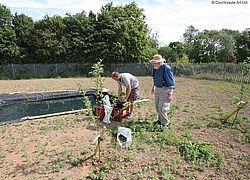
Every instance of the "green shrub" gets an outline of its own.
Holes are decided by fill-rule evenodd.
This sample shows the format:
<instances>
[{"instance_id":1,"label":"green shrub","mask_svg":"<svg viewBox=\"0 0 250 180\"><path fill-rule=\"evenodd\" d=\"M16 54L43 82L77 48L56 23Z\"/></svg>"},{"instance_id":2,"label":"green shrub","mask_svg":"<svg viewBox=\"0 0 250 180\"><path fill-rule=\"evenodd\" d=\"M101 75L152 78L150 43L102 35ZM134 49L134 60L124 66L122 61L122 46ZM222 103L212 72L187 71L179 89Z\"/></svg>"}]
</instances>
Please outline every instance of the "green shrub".
<instances>
[{"instance_id":1,"label":"green shrub","mask_svg":"<svg viewBox=\"0 0 250 180\"><path fill-rule=\"evenodd\" d=\"M179 149L179 150L181 154L185 159L186 160L192 162L196 162L201 161L205 162L211 160L214 156L214 151L212 145L204 143L197 142L193 142L189 140L185 140L180 144Z\"/></svg>"},{"instance_id":2,"label":"green shrub","mask_svg":"<svg viewBox=\"0 0 250 180\"><path fill-rule=\"evenodd\" d=\"M174 146L175 145L179 145L181 141L180 137L176 135L173 131L167 130L169 131L162 132L164 133L159 133L155 135L153 140L155 143L159 143L165 145L170 145Z\"/></svg>"}]
</instances>

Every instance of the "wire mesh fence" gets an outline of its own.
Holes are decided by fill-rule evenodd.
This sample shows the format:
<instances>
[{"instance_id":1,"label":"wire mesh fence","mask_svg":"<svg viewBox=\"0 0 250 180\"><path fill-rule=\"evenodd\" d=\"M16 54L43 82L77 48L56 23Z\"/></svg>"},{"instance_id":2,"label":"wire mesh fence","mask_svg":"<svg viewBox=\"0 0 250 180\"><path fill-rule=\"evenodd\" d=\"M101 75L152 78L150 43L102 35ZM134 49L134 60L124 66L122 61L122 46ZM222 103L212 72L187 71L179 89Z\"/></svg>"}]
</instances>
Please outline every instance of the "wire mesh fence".
<instances>
[{"instance_id":1,"label":"wire mesh fence","mask_svg":"<svg viewBox=\"0 0 250 180\"><path fill-rule=\"evenodd\" d=\"M188 76L197 78L210 79L217 80L238 81L243 81L247 83L250 83L250 76L243 73L246 69L247 67L242 64L238 64L228 63L227 64L221 63L206 63L202 64L192 64L182 65L172 64L172 66L174 70L176 76Z\"/></svg>"},{"instance_id":2,"label":"wire mesh fence","mask_svg":"<svg viewBox=\"0 0 250 180\"><path fill-rule=\"evenodd\" d=\"M24 79L37 78L74 77L88 77L91 70L92 64L63 63L58 64L16 64L0 65L0 79ZM175 75L178 76L185 76L198 78L213 79L219 80L238 81L242 81L250 83L250 79L249 75L242 76L243 65L230 63L229 64L219 63L190 64L184 65L171 64ZM150 64L145 64L130 63L126 64L110 64L104 66L104 76L110 76L113 71L124 72L128 72L133 74L137 76L146 76L152 74L152 68Z\"/></svg>"}]
</instances>

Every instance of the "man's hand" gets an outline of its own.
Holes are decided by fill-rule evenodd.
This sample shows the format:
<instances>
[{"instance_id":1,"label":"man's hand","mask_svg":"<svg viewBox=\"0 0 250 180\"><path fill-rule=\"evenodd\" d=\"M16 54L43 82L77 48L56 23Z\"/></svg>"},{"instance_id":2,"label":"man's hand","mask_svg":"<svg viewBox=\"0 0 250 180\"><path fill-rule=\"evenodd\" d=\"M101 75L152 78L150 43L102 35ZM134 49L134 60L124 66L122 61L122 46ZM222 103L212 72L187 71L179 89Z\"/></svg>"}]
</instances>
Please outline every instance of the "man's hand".
<instances>
[{"instance_id":1,"label":"man's hand","mask_svg":"<svg viewBox=\"0 0 250 180\"><path fill-rule=\"evenodd\" d=\"M154 88L152 88L151 91L151 95L154 95Z\"/></svg>"},{"instance_id":2,"label":"man's hand","mask_svg":"<svg viewBox=\"0 0 250 180\"><path fill-rule=\"evenodd\" d=\"M173 94L171 92L169 95L168 93L167 99L167 103L170 103L173 99Z\"/></svg>"},{"instance_id":3,"label":"man's hand","mask_svg":"<svg viewBox=\"0 0 250 180\"><path fill-rule=\"evenodd\" d=\"M154 95L155 91L153 90L155 89L153 84L151 90L151 95Z\"/></svg>"},{"instance_id":4,"label":"man's hand","mask_svg":"<svg viewBox=\"0 0 250 180\"><path fill-rule=\"evenodd\" d=\"M127 101L131 92L131 89L132 91L131 85L128 85L126 89L126 94L124 98L124 101Z\"/></svg>"}]
</instances>

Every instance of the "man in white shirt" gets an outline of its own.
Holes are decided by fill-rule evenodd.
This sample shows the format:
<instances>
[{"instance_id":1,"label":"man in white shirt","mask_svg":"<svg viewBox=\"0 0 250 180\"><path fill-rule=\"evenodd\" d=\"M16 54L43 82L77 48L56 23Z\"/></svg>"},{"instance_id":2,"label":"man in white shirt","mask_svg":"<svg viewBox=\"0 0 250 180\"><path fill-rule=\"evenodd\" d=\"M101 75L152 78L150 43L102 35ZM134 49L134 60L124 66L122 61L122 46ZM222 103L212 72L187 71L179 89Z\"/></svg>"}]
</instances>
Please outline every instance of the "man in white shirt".
<instances>
[{"instance_id":1,"label":"man in white shirt","mask_svg":"<svg viewBox=\"0 0 250 180\"><path fill-rule=\"evenodd\" d=\"M132 115L134 108L134 101L138 98L139 90L139 83L135 76L129 73L123 73L113 72L112 75L112 79L113 79L118 82L118 96L120 96L122 92L122 86L125 86L126 88L126 94L123 100L129 102L129 109L130 115Z\"/></svg>"}]
</instances>

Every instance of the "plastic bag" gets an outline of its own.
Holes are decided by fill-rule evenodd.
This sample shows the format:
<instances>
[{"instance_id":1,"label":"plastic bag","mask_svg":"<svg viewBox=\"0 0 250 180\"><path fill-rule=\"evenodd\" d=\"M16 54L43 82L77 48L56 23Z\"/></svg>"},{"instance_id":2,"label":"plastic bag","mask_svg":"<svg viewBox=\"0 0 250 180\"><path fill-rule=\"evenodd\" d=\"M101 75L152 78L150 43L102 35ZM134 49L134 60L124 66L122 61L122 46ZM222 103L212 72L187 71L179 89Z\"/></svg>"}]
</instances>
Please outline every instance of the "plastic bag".
<instances>
[{"instance_id":1,"label":"plastic bag","mask_svg":"<svg viewBox=\"0 0 250 180\"><path fill-rule=\"evenodd\" d=\"M109 100L109 96L107 95L105 95L103 99L103 103L105 115L103 119L103 122L108 124L111 123L110 119L113 107L112 109L111 104Z\"/></svg>"},{"instance_id":2,"label":"plastic bag","mask_svg":"<svg viewBox=\"0 0 250 180\"><path fill-rule=\"evenodd\" d=\"M117 136L117 140L118 142L121 147L122 148L126 148L130 146L132 142L132 133L131 129L123 127L119 127L118 129Z\"/></svg>"}]
</instances>

